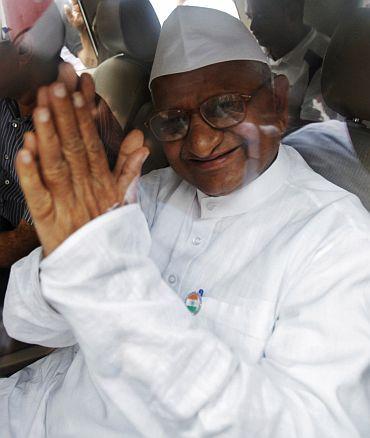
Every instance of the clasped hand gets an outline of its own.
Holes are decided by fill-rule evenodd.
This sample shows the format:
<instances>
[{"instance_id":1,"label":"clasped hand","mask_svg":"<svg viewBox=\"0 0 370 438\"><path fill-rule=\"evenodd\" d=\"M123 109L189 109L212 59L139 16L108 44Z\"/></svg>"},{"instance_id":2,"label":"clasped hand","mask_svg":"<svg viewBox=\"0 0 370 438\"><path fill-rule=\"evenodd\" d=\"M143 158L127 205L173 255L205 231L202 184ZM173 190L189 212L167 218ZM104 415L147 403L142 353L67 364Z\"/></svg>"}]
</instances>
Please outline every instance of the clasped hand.
<instances>
[{"instance_id":1,"label":"clasped hand","mask_svg":"<svg viewBox=\"0 0 370 438\"><path fill-rule=\"evenodd\" d=\"M93 82L89 75L83 74L81 80L80 90L70 95L64 83L55 83L47 87L42 87L38 93L38 103L33 116L35 129L35 133L29 132L25 135L24 146L17 156L16 165L17 171L45 256L49 254L73 233L85 224L107 211L113 206L123 204L128 188L140 174L142 166L149 152L144 145L144 137L141 131L134 130L123 140L115 169L112 173L109 168L103 145L98 135L95 123L90 99Z\"/></svg>"}]
</instances>

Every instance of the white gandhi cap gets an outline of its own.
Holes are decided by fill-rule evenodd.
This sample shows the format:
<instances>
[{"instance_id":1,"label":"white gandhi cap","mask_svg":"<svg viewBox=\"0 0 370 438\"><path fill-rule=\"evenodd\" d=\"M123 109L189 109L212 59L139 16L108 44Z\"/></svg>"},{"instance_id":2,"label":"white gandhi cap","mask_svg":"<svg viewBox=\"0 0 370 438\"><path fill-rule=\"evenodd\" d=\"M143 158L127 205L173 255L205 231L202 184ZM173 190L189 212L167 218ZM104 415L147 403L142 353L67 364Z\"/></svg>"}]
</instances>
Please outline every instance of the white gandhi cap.
<instances>
[{"instance_id":1,"label":"white gandhi cap","mask_svg":"<svg viewBox=\"0 0 370 438\"><path fill-rule=\"evenodd\" d=\"M256 61L268 64L266 56L252 34L242 22L228 14L214 9L188 6L178 6L163 24L150 77L150 88L152 81L156 78L167 75L186 72L210 65L222 62L241 60Z\"/></svg>"}]
</instances>

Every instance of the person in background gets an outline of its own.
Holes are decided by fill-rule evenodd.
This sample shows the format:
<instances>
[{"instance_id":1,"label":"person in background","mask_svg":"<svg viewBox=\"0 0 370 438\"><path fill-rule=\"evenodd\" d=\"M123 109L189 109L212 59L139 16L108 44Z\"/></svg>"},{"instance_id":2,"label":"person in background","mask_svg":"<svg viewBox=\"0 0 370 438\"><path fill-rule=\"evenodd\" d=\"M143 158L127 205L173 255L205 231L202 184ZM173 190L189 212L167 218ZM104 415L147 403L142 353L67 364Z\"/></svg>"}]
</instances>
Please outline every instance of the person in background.
<instances>
[{"instance_id":1,"label":"person in background","mask_svg":"<svg viewBox=\"0 0 370 438\"><path fill-rule=\"evenodd\" d=\"M296 148L312 169L333 183L345 189L359 197L365 207L370 211L370 131L368 123L370 122L370 89L368 85L370 74L370 8L357 8L350 16L341 21L332 37L323 66L322 91L328 105L342 115L346 121L342 122L335 120L319 123L310 124L292 133L284 138L284 143Z\"/></svg>"},{"instance_id":2,"label":"person in background","mask_svg":"<svg viewBox=\"0 0 370 438\"><path fill-rule=\"evenodd\" d=\"M0 42L0 68L2 73L0 77L0 222L0 308L6 289L8 273L12 264L32 251L39 243L15 170L14 163L17 152L22 148L24 133L33 129L32 112L37 104L37 91L41 86L46 85L58 79L66 83L71 91L83 85L84 79L79 79L71 66L63 63L59 56L64 42L64 29L59 13L52 4L30 29L22 32L15 37L14 41L4 40ZM111 165L115 162L116 153L123 136L121 128L103 100L98 98L92 89L90 96L91 106L96 106L96 123L103 140Z\"/></svg>"},{"instance_id":3,"label":"person in background","mask_svg":"<svg viewBox=\"0 0 370 438\"><path fill-rule=\"evenodd\" d=\"M304 14L305 0L248 0L247 13L251 21L251 30L261 46L265 48L273 74L283 74L288 78L290 86L289 97L289 118L288 129L295 129L310 122L324 121L333 118L337 118L337 114L328 108L325 104L321 94L321 68L326 51L330 41L330 38L304 23Z\"/></svg>"}]
</instances>

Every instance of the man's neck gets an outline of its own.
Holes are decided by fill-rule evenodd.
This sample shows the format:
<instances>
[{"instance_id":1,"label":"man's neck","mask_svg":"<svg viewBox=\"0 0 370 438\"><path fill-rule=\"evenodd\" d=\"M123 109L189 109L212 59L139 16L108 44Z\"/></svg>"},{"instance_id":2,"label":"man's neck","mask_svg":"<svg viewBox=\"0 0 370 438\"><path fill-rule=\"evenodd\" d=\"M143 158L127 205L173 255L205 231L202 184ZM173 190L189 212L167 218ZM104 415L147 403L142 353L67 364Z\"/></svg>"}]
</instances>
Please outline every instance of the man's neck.
<instances>
[{"instance_id":1,"label":"man's neck","mask_svg":"<svg viewBox=\"0 0 370 438\"><path fill-rule=\"evenodd\" d=\"M291 31L285 33L286 39L278 41L278 45L270 48L269 54L275 61L282 58L290 52L296 47L297 47L302 40L307 36L311 29L309 26L302 24L302 25Z\"/></svg>"}]
</instances>

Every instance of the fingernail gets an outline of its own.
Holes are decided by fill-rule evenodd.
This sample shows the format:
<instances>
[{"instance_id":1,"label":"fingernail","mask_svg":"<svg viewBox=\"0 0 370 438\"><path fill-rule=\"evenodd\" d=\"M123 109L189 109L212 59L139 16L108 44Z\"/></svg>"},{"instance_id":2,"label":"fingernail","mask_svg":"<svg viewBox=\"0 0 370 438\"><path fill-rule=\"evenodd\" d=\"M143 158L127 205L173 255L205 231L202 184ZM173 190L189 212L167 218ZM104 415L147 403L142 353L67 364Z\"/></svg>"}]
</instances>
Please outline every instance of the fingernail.
<instances>
[{"instance_id":1,"label":"fingernail","mask_svg":"<svg viewBox=\"0 0 370 438\"><path fill-rule=\"evenodd\" d=\"M36 113L37 118L40 122L45 123L49 121L50 119L50 113L48 109L46 108L40 108L39 110L38 108L37 115Z\"/></svg>"},{"instance_id":2,"label":"fingernail","mask_svg":"<svg viewBox=\"0 0 370 438\"><path fill-rule=\"evenodd\" d=\"M76 108L82 108L84 105L84 99L81 93L76 92L76 93L73 94L73 103Z\"/></svg>"},{"instance_id":3,"label":"fingernail","mask_svg":"<svg viewBox=\"0 0 370 438\"><path fill-rule=\"evenodd\" d=\"M23 150L19 153L21 154L21 159L24 164L30 164L32 160L32 157L29 151L27 150Z\"/></svg>"},{"instance_id":4,"label":"fingernail","mask_svg":"<svg viewBox=\"0 0 370 438\"><path fill-rule=\"evenodd\" d=\"M67 93L65 85L62 83L57 83L59 84L55 84L53 90L54 95L59 98L63 98L66 97Z\"/></svg>"}]
</instances>

